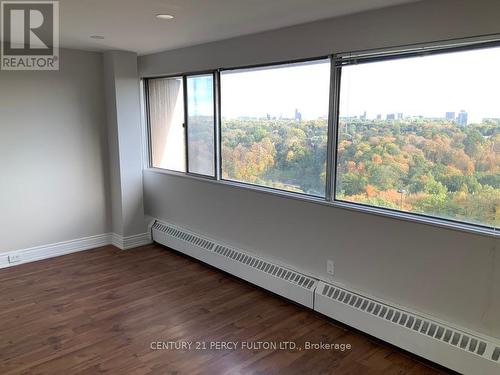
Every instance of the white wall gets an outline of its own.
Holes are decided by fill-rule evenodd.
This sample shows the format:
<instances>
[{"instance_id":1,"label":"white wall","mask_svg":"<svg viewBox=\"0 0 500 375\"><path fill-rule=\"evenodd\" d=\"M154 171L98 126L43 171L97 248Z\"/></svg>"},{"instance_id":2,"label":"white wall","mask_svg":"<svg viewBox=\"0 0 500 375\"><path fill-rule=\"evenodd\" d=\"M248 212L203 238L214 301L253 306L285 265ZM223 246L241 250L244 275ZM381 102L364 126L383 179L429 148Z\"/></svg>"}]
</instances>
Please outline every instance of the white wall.
<instances>
[{"instance_id":1,"label":"white wall","mask_svg":"<svg viewBox=\"0 0 500 375\"><path fill-rule=\"evenodd\" d=\"M500 338L500 241L494 238L311 203L147 170L144 174L145 208L147 214L188 228L273 259L320 278L327 279L325 260L332 259L336 262L335 280L348 286L450 322ZM496 0L429 0L421 2L329 20L167 52L139 57L140 76L150 76L324 55L335 52L399 45L496 33L500 33L500 2Z\"/></svg>"},{"instance_id":2,"label":"white wall","mask_svg":"<svg viewBox=\"0 0 500 375\"><path fill-rule=\"evenodd\" d=\"M104 55L104 75L110 163L110 182L112 227L113 233L126 237L131 235L142 234L147 231L147 224L144 216L142 171L144 163L142 159L143 154L142 150L143 144L142 140L141 113L137 64L137 55L131 52L121 51L106 51Z\"/></svg>"},{"instance_id":3,"label":"white wall","mask_svg":"<svg viewBox=\"0 0 500 375\"><path fill-rule=\"evenodd\" d=\"M106 233L110 231L110 222L108 204L108 162L101 54L71 50L61 50L61 70L52 72L0 71L0 252L15 250Z\"/></svg>"}]
</instances>

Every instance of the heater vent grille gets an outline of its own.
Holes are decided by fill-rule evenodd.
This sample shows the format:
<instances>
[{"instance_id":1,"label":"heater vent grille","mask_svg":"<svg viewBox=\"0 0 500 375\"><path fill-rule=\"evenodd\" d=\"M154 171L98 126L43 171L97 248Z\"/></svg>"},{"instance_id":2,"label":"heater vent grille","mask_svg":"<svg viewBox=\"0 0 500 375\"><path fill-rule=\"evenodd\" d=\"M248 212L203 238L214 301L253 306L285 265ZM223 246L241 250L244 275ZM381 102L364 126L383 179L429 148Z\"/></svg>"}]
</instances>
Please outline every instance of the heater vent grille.
<instances>
[{"instance_id":1,"label":"heater vent grille","mask_svg":"<svg viewBox=\"0 0 500 375\"><path fill-rule=\"evenodd\" d=\"M493 352L492 356L492 360L497 361L499 361L500 359L500 347L496 347L494 351Z\"/></svg>"},{"instance_id":2,"label":"heater vent grille","mask_svg":"<svg viewBox=\"0 0 500 375\"><path fill-rule=\"evenodd\" d=\"M315 280L303 275L290 270L257 258L222 245L216 245L214 252L225 257L268 274L286 281L292 284L299 286L308 290L314 290L315 286Z\"/></svg>"},{"instance_id":3,"label":"heater vent grille","mask_svg":"<svg viewBox=\"0 0 500 375\"><path fill-rule=\"evenodd\" d=\"M207 250L212 251L215 245L213 242L182 230L180 230L171 226L166 225L157 221L153 224L152 229L153 229L175 238L189 243Z\"/></svg>"},{"instance_id":4,"label":"heater vent grille","mask_svg":"<svg viewBox=\"0 0 500 375\"><path fill-rule=\"evenodd\" d=\"M386 320L422 334L429 336L446 343L481 356L484 356L486 350L487 344L479 339L426 319L424 319L418 316L389 306L333 286L325 285L320 294L326 297L350 306L364 312ZM498 356L500 356L500 349L498 351Z\"/></svg>"}]
</instances>

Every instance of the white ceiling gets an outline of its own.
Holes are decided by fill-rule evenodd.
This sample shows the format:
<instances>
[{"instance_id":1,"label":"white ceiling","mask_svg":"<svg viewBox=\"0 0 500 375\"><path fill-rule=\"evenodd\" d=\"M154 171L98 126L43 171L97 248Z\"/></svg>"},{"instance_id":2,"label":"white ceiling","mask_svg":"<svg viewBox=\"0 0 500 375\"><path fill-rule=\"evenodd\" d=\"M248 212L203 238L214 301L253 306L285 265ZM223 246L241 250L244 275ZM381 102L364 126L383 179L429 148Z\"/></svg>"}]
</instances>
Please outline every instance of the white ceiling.
<instances>
[{"instance_id":1,"label":"white ceiling","mask_svg":"<svg viewBox=\"0 0 500 375\"><path fill-rule=\"evenodd\" d=\"M416 0L60 0L61 47L92 50L122 49L144 54L204 43L293 25L403 3L412 2ZM154 18L157 13L166 13L174 15L175 19L167 21ZM103 35L105 40L91 40L90 35Z\"/></svg>"}]
</instances>

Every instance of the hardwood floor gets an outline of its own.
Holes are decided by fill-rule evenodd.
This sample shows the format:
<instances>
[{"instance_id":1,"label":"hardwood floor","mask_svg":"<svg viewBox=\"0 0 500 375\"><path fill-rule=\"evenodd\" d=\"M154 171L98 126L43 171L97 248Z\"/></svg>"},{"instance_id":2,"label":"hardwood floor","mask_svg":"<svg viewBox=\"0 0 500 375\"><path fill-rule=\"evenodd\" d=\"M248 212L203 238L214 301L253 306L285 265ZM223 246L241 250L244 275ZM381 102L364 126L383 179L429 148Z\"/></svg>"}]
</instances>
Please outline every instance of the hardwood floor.
<instances>
[{"instance_id":1,"label":"hardwood floor","mask_svg":"<svg viewBox=\"0 0 500 375\"><path fill-rule=\"evenodd\" d=\"M359 333L347 330L324 317L214 269L157 245L150 245L133 250L121 251L111 246L0 270L0 375L21 374L147 374L373 374L444 374L443 370L437 370L392 347ZM344 351L322 350L287 350L241 349L242 343L275 342L290 341L301 347L305 342L350 344L353 349ZM152 345L171 342L205 342L207 350L196 350L195 344L188 350L153 350ZM210 348L211 343L235 341L239 346L238 350Z\"/></svg>"}]
</instances>

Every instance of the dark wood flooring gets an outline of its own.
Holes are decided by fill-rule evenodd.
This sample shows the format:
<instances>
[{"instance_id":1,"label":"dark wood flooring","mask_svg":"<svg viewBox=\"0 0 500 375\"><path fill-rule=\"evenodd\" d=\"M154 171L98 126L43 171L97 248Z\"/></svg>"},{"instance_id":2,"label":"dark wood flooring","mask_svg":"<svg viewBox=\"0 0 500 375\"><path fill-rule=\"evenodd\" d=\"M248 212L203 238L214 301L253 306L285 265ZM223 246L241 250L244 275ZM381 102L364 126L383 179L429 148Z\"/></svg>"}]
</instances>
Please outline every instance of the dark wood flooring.
<instances>
[{"instance_id":1,"label":"dark wood flooring","mask_svg":"<svg viewBox=\"0 0 500 375\"><path fill-rule=\"evenodd\" d=\"M133 250L121 251L111 246L0 270L0 374L48 374L52 375L101 374L301 374L385 374L444 374L443 370L434 369L403 352L362 334L349 330L310 310L296 305L245 282L157 245L150 245ZM229 342L244 343L292 341L301 347L306 341L350 344L353 349L344 351L319 350L209 349L211 342ZM152 350L151 342L205 342L206 350L181 350Z\"/></svg>"}]
</instances>

